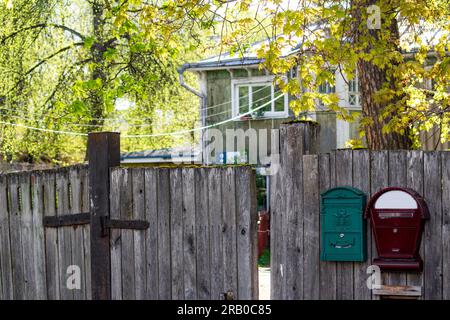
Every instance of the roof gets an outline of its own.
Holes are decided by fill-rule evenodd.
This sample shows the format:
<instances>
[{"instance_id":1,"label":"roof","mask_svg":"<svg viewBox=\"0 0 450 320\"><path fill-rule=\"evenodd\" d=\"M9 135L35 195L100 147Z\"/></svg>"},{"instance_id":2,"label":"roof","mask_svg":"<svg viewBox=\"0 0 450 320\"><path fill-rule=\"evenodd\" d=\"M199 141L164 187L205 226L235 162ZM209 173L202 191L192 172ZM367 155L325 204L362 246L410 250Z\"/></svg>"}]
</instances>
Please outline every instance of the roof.
<instances>
[{"instance_id":1,"label":"roof","mask_svg":"<svg viewBox=\"0 0 450 320\"><path fill-rule=\"evenodd\" d=\"M189 146L187 147L167 148L152 150L148 150L125 153L121 153L121 163L154 163L167 162L165 163L174 162L200 162L201 158L201 150L197 147L193 148Z\"/></svg>"},{"instance_id":2,"label":"roof","mask_svg":"<svg viewBox=\"0 0 450 320\"><path fill-rule=\"evenodd\" d=\"M230 52L225 53L207 58L194 63L186 63L179 69L183 71L188 69L200 71L203 70L222 69L233 68L241 68L243 67L257 65L265 60L257 57L257 50L261 48L261 46L268 43L268 40L254 42L245 52L231 54ZM299 51L300 45L298 41L295 46L286 45L282 50L282 56L289 56Z\"/></svg>"}]
</instances>

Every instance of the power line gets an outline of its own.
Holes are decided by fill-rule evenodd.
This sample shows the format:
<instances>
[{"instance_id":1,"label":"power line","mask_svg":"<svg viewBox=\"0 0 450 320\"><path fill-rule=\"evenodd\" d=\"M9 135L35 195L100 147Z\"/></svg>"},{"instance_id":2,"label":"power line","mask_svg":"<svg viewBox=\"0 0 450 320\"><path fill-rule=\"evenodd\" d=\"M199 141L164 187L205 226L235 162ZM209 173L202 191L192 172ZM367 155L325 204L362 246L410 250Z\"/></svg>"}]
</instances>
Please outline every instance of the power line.
<instances>
[{"instance_id":1,"label":"power line","mask_svg":"<svg viewBox=\"0 0 450 320\"><path fill-rule=\"evenodd\" d=\"M199 131L211 128L239 119L243 116L248 115L258 110L263 108L285 95L283 93L277 97L252 110L234 117L217 123L202 127L184 130L174 132L166 133L146 134L126 135L122 135L123 138L135 138L156 137L178 135ZM76 132L70 131L56 130L44 128L29 126L23 124L0 121L0 124L8 125L12 126L25 128L31 130L59 134L63 134L77 136L87 136L87 133Z\"/></svg>"},{"instance_id":2,"label":"power line","mask_svg":"<svg viewBox=\"0 0 450 320\"><path fill-rule=\"evenodd\" d=\"M282 94L277 97L252 110L234 117L217 123L202 127L198 128L183 130L177 132L167 133L148 134L144 134L138 135L140 134L132 135L122 135L123 138L134 138L155 137L164 136L179 135L187 133L190 133L207 129L227 123L232 121L237 120L244 116L248 115L256 111L265 107L278 99L283 96L285 95L283 94Z\"/></svg>"}]
</instances>

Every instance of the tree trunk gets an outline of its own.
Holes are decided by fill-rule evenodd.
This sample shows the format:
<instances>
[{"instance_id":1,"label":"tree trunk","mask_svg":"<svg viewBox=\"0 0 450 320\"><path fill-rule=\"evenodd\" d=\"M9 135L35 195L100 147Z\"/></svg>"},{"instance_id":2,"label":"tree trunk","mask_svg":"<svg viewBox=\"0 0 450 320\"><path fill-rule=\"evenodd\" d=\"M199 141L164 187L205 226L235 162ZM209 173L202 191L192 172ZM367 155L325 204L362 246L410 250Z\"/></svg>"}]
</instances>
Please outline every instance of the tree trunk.
<instances>
[{"instance_id":1,"label":"tree trunk","mask_svg":"<svg viewBox=\"0 0 450 320\"><path fill-rule=\"evenodd\" d=\"M92 60L94 61L94 66L91 77L92 80L100 79L102 82L102 87L104 86L106 81L104 52L106 51L104 40L104 25L103 10L104 12L103 4L101 0L92 1L93 23L93 33L96 38L96 40L91 49ZM102 88L96 88L90 92L89 96L92 119L91 124L98 125L102 125L104 120L99 120L104 117L104 102Z\"/></svg>"},{"instance_id":2,"label":"tree trunk","mask_svg":"<svg viewBox=\"0 0 450 320\"><path fill-rule=\"evenodd\" d=\"M394 133L396 132L383 133L382 129L392 119L388 117L381 119L379 117L386 106L390 103L395 103L395 100L379 102L375 102L375 94L382 88L383 84L388 83L393 89L394 83L388 80L386 69L382 69L374 64L373 62L360 59L357 64L358 76L360 95L360 103L362 107L362 116L372 119L372 123L363 126L368 147L373 150L388 149L410 149L412 145L412 141L409 136L409 132L406 129L404 134ZM368 5L376 4L376 0L355 1L357 4L353 12L355 12L356 29L355 43L360 43L362 37L367 37L372 40L377 41L382 30L373 29L369 30L363 18L362 10L367 10ZM398 50L399 36L397 21L394 17L390 24L391 40L392 50ZM374 48L370 43L364 50L368 53Z\"/></svg>"}]
</instances>

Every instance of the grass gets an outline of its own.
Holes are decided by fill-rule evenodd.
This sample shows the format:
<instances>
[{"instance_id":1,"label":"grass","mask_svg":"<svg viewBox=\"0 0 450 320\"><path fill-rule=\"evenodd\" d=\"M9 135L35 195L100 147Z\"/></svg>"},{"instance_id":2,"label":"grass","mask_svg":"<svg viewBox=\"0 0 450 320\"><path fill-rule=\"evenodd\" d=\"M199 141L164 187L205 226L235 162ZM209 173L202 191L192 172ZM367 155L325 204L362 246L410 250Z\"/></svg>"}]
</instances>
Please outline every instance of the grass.
<instances>
[{"instance_id":1,"label":"grass","mask_svg":"<svg viewBox=\"0 0 450 320\"><path fill-rule=\"evenodd\" d=\"M262 253L258 260L258 266L261 267L270 267L270 251L269 249L265 249Z\"/></svg>"}]
</instances>

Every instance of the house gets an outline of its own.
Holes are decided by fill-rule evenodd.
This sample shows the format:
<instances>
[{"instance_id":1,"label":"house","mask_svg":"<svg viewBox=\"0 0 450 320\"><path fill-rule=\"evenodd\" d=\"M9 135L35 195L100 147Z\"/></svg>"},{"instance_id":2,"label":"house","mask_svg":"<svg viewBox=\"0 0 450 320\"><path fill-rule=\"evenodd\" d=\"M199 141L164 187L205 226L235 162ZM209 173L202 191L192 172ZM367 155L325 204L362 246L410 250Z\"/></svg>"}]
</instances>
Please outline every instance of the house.
<instances>
[{"instance_id":1,"label":"house","mask_svg":"<svg viewBox=\"0 0 450 320\"><path fill-rule=\"evenodd\" d=\"M223 132L227 129L255 129L259 131L266 128L268 135L267 140L270 141L269 129L278 129L281 123L294 119L289 107L289 101L294 98L287 95L275 100L281 93L273 83L274 76L259 67L262 60L256 57L256 51L260 46L260 42L253 45L242 58L227 53L197 62L184 64L179 70L181 84L200 98L201 102L200 110L201 110L202 127L213 127ZM326 152L340 148L345 148L347 140L359 138L357 121L352 123L337 119L336 113L326 110L318 101L316 111L307 113L307 117L321 124L320 137L320 152ZM320 85L320 93L336 93L340 99L340 107L346 108L352 113L361 113L359 102L358 84L357 80L345 81L340 72L336 71L336 82L334 87L328 84ZM222 149L229 154L224 156L220 151L210 159L204 155L205 161L209 163L225 162L223 159L229 159L230 152L234 153L231 158L245 159L248 149L248 143L244 150L226 150L225 145ZM185 71L197 73L199 81L199 92L184 84L183 75ZM298 48L294 47L286 50L283 54L287 56L297 53ZM296 78L298 70L294 69L284 76L288 78ZM253 114L245 114L252 110L264 104L268 104ZM267 147L270 154L270 144L269 142ZM202 150L206 149L204 143Z\"/></svg>"},{"instance_id":2,"label":"house","mask_svg":"<svg viewBox=\"0 0 450 320\"><path fill-rule=\"evenodd\" d=\"M272 129L278 129L281 123L291 120L293 115L289 108L289 102L295 97L287 96L274 100L280 92L273 83L274 76L264 69L260 69L261 59L257 58L256 51L261 46L261 42L256 42L240 57L227 53L193 63L186 63L179 70L180 82L184 87L198 96L201 101L200 107L202 126L215 128L225 133L227 129L256 129L259 133L264 128L268 133ZM304 114L310 119L316 121L320 124L320 152L325 153L335 149L346 148L347 141L359 138L359 121L349 122L337 118L335 112L328 110L317 101L315 111ZM352 79L346 80L340 72L336 70L334 87L326 83L319 86L319 93L336 93L339 98L339 107L347 109L357 120L362 112L360 102L358 80L357 75ZM248 156L249 146L248 142L243 150L227 150L224 143L223 151L209 156L205 151L207 145L210 140L205 134L202 143L203 161L207 163L225 163L230 161L237 162L248 162ZM423 150L446 150L450 148L450 142L440 143L438 134L439 128L434 129L420 134ZM183 76L185 71L197 73L199 81L199 92L184 84ZM298 47L284 49L283 57L298 53ZM297 69L294 69L284 76L291 79L297 77ZM434 52L429 52L428 63L432 64L434 60ZM268 154L271 148L270 134L268 134ZM426 81L426 87L432 89L432 81ZM257 112L248 114L250 110L257 108ZM414 53L405 53L405 58ZM268 105L261 108L264 103Z\"/></svg>"}]
</instances>

